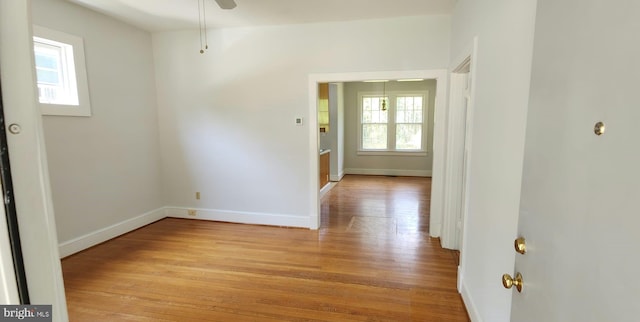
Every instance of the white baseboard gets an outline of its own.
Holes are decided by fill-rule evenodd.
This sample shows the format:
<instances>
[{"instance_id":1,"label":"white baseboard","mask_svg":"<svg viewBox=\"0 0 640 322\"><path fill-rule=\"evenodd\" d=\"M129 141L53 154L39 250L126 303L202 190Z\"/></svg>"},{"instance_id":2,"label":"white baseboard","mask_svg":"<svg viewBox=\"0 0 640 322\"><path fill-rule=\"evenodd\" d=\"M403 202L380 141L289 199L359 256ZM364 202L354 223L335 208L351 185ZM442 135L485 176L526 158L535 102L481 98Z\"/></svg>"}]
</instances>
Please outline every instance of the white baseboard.
<instances>
[{"instance_id":1,"label":"white baseboard","mask_svg":"<svg viewBox=\"0 0 640 322\"><path fill-rule=\"evenodd\" d=\"M461 267L459 264L457 267L457 289L459 293L462 293L462 286L463 276L462 272Z\"/></svg>"},{"instance_id":2,"label":"white baseboard","mask_svg":"<svg viewBox=\"0 0 640 322\"><path fill-rule=\"evenodd\" d=\"M166 217L181 218L196 219L227 222L247 224L252 224L278 226L294 227L309 228L309 216L297 216L277 214L246 212L230 211L211 209L205 209L181 207L165 207ZM191 216L187 213L189 209L196 210L196 216Z\"/></svg>"},{"instance_id":3,"label":"white baseboard","mask_svg":"<svg viewBox=\"0 0 640 322\"><path fill-rule=\"evenodd\" d=\"M59 249L60 257L63 258L91 247L116 237L134 230L159 220L165 218L165 212L164 208L160 208L124 221L98 230L59 244Z\"/></svg>"},{"instance_id":4,"label":"white baseboard","mask_svg":"<svg viewBox=\"0 0 640 322\"><path fill-rule=\"evenodd\" d=\"M430 237L435 238L440 238L441 236L441 230L442 224L438 222L436 223L430 223L430 228L429 233Z\"/></svg>"},{"instance_id":5,"label":"white baseboard","mask_svg":"<svg viewBox=\"0 0 640 322\"><path fill-rule=\"evenodd\" d=\"M320 189L319 194L320 199L321 199L332 189L339 183L331 181L330 182Z\"/></svg>"},{"instance_id":6,"label":"white baseboard","mask_svg":"<svg viewBox=\"0 0 640 322\"><path fill-rule=\"evenodd\" d=\"M330 175L330 181L337 182L342 180L346 172L342 171L337 174L339 175Z\"/></svg>"},{"instance_id":7,"label":"white baseboard","mask_svg":"<svg viewBox=\"0 0 640 322\"><path fill-rule=\"evenodd\" d=\"M460 268L458 273L459 283L459 287L462 298L467 311L472 322L483 322L478 311L476 306L468 290L464 281L464 276L460 272Z\"/></svg>"},{"instance_id":8,"label":"white baseboard","mask_svg":"<svg viewBox=\"0 0 640 322\"><path fill-rule=\"evenodd\" d=\"M397 176L402 176L425 177L432 177L432 170L415 170L393 169L376 169L354 168L348 168L344 170L346 174L365 175L374 175Z\"/></svg>"}]
</instances>

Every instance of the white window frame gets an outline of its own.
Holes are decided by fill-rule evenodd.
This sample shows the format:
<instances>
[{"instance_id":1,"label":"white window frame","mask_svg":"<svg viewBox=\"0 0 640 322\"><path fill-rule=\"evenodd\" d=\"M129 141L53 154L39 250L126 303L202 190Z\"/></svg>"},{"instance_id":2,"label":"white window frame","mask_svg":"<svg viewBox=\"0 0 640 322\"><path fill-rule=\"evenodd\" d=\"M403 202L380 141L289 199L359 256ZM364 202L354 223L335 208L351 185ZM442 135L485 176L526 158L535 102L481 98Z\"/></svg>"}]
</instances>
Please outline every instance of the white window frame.
<instances>
[{"instance_id":1,"label":"white window frame","mask_svg":"<svg viewBox=\"0 0 640 322\"><path fill-rule=\"evenodd\" d=\"M387 149L382 149L376 150L363 148L362 135L362 121L363 97L377 96L382 97L383 91L376 91L374 92L358 92L357 125L357 140L358 146L357 155L401 156L428 156L427 146L429 127L429 91L388 91L384 94L387 98L388 109L387 130ZM398 96L423 96L423 114L421 148L417 150L399 150L395 149L396 133L396 105Z\"/></svg>"},{"instance_id":2,"label":"white window frame","mask_svg":"<svg viewBox=\"0 0 640 322\"><path fill-rule=\"evenodd\" d=\"M40 42L46 44L48 40L69 45L73 48L71 57L68 59L63 58L63 65L72 63L75 70L75 83L72 77L67 77L65 86L71 87L71 93L77 93L77 101L78 105L68 104L70 105L40 102L39 103L42 115L71 116L82 116L86 117L91 116L91 108L86 68L83 39L77 36L35 25L34 24L33 29L34 42ZM68 69L64 69L63 74L68 72ZM35 69L35 55L34 57L34 71ZM37 89L37 83L35 85Z\"/></svg>"}]
</instances>

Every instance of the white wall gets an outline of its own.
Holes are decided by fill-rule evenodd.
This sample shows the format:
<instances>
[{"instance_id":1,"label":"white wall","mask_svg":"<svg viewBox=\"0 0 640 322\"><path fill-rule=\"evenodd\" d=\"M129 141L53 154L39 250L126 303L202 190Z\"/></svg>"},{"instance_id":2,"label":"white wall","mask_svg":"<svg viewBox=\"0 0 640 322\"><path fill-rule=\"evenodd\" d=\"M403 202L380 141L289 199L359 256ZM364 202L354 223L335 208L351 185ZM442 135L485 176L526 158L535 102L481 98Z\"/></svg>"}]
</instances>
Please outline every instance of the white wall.
<instances>
[{"instance_id":1,"label":"white wall","mask_svg":"<svg viewBox=\"0 0 640 322\"><path fill-rule=\"evenodd\" d=\"M359 82L345 82L345 167L347 173L368 173L372 171L376 173L385 170L383 174L393 175L398 174L431 176L433 153L433 127L436 86L436 80L427 80L419 82L389 82L385 84L386 91L428 91L427 117L426 148L427 156L384 156L358 155L358 110L359 106L358 97L359 92L383 92L383 83Z\"/></svg>"},{"instance_id":2,"label":"white wall","mask_svg":"<svg viewBox=\"0 0 640 322\"><path fill-rule=\"evenodd\" d=\"M509 321L512 291L503 289L499 277L505 273L512 273L514 261L513 241L516 237L526 118L528 99L536 1L489 0L485 1L458 0L453 17L451 47L451 61L455 60L472 44L474 36L478 36L478 48L475 69L475 86L473 128L472 133L473 143L470 160L468 208L462 252L461 272L462 280L461 290L473 321L498 322Z\"/></svg>"},{"instance_id":3,"label":"white wall","mask_svg":"<svg viewBox=\"0 0 640 322\"><path fill-rule=\"evenodd\" d=\"M163 206L160 187L159 150L155 84L151 35L147 32L62 0L34 0L32 4L33 23L42 26L82 37L84 41L91 105L93 117L74 117L44 116L43 121L59 241L65 242L132 218Z\"/></svg>"},{"instance_id":4,"label":"white wall","mask_svg":"<svg viewBox=\"0 0 640 322\"><path fill-rule=\"evenodd\" d=\"M170 205L180 207L196 207L214 215L227 214L227 220L257 222L270 218L272 224L309 226L310 196L309 192L311 167L308 126L317 126L306 121L303 127L294 125L294 118L301 116L308 120L308 78L311 73L436 69L448 66L450 17L446 16L431 16L362 21L215 30L209 32L209 51L199 55L198 31L163 32L153 35L157 82L163 178L165 183L165 200ZM196 191L202 192L202 199L198 201L193 197Z\"/></svg>"}]
</instances>

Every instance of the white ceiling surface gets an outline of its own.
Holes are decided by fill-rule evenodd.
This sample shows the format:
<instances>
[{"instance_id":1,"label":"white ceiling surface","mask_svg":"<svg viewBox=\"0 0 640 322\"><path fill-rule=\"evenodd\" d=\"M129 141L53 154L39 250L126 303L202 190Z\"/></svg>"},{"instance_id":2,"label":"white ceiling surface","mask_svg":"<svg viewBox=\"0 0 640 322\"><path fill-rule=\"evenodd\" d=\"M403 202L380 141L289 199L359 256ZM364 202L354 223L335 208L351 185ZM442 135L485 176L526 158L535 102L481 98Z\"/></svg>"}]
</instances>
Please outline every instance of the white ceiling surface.
<instances>
[{"instance_id":1,"label":"white ceiling surface","mask_svg":"<svg viewBox=\"0 0 640 322\"><path fill-rule=\"evenodd\" d=\"M451 14L457 0L236 0L237 8L230 10L221 10L213 0L204 0L206 5L207 27L212 28L275 25L360 20L407 16L414 16L440 14ZM196 28L198 27L198 0L68 0L152 32Z\"/></svg>"}]
</instances>

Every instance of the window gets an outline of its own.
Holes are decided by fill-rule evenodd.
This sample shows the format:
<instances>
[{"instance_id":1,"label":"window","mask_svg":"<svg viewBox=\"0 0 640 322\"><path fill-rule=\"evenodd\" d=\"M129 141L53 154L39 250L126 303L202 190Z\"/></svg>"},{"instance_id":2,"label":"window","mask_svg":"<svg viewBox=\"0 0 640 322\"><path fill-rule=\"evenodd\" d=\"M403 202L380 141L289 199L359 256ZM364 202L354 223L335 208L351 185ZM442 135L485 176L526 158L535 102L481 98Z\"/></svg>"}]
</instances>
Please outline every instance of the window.
<instances>
[{"instance_id":1,"label":"window","mask_svg":"<svg viewBox=\"0 0 640 322\"><path fill-rule=\"evenodd\" d=\"M35 63L37 78L37 84L40 103L66 105L78 105L77 87L76 83L75 70L73 59L73 47L70 45L53 41L38 37L34 37L34 45Z\"/></svg>"},{"instance_id":2,"label":"window","mask_svg":"<svg viewBox=\"0 0 640 322\"><path fill-rule=\"evenodd\" d=\"M422 145L423 110L423 96L398 96L396 99L396 150L422 150Z\"/></svg>"},{"instance_id":3,"label":"window","mask_svg":"<svg viewBox=\"0 0 640 322\"><path fill-rule=\"evenodd\" d=\"M388 92L386 97L378 93L359 93L359 101L360 105L359 112L359 154L409 154L426 155L425 145L426 139L427 109L426 111L428 92ZM386 99L386 108L381 107Z\"/></svg>"},{"instance_id":4,"label":"window","mask_svg":"<svg viewBox=\"0 0 640 322\"><path fill-rule=\"evenodd\" d=\"M329 131L330 118L329 103L329 83L320 83L318 87L319 98L318 99L318 118L319 128L321 133L325 133Z\"/></svg>"},{"instance_id":5,"label":"window","mask_svg":"<svg viewBox=\"0 0 640 322\"><path fill-rule=\"evenodd\" d=\"M34 25L34 54L37 85L42 114L47 115L91 116L86 73L85 67L83 42L81 38Z\"/></svg>"},{"instance_id":6,"label":"window","mask_svg":"<svg viewBox=\"0 0 640 322\"><path fill-rule=\"evenodd\" d=\"M366 96L362 98L362 150L386 150L388 146L387 134L388 130L388 108L385 112L382 108L382 103L385 97L379 96Z\"/></svg>"}]
</instances>

